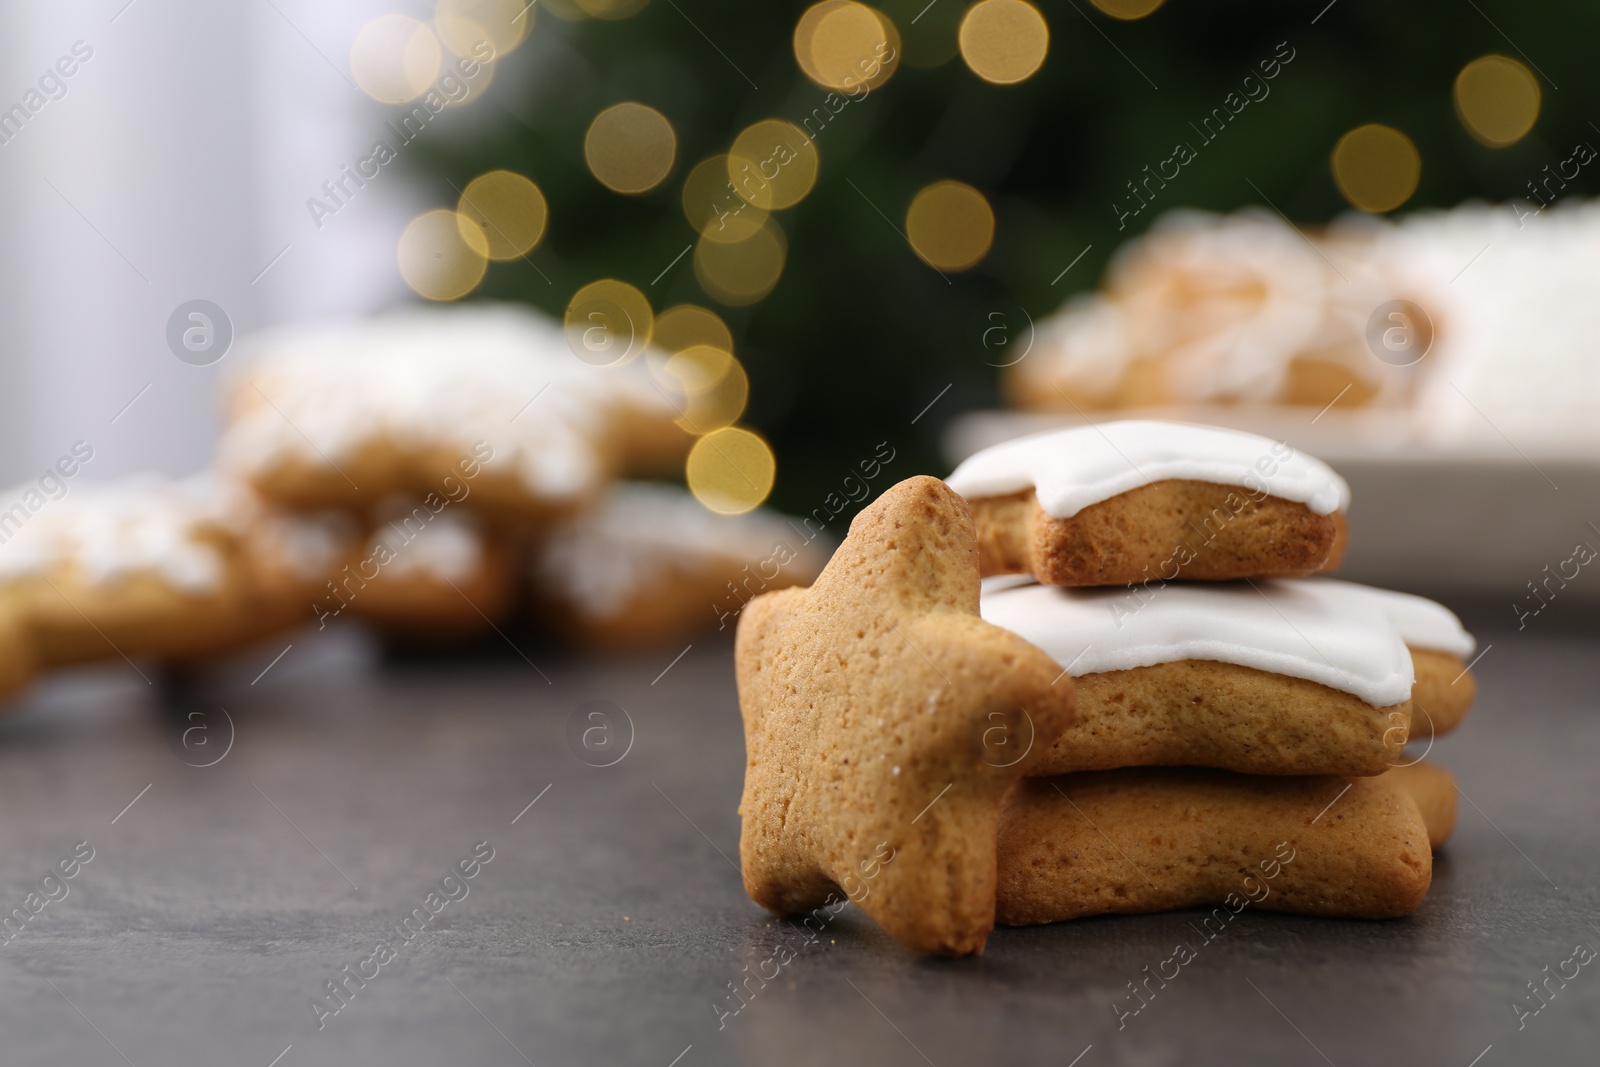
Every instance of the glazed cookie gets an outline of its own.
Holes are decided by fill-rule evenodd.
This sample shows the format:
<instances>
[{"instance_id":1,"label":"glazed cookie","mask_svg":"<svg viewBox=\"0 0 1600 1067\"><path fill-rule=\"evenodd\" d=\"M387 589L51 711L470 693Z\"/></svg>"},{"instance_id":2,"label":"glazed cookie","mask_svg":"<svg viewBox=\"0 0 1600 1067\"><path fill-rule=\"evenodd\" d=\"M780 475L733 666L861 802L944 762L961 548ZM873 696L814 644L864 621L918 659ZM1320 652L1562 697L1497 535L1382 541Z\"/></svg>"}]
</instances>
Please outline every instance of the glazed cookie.
<instances>
[{"instance_id":1,"label":"glazed cookie","mask_svg":"<svg viewBox=\"0 0 1600 1067\"><path fill-rule=\"evenodd\" d=\"M1027 573L1048 584L1075 586L1166 583L1177 578L1207 580L1303 576L1335 569L1344 552L1349 488L1329 467L1283 443L1237 431L1171 422L1117 421L1037 434L987 448L962 462L946 481L972 505L984 575Z\"/></svg>"},{"instance_id":2,"label":"glazed cookie","mask_svg":"<svg viewBox=\"0 0 1600 1067\"><path fill-rule=\"evenodd\" d=\"M1223 924L1250 903L1262 909L1322 916L1375 919L1397 917L1416 910L1430 885L1432 869L1429 829L1415 801L1394 773L1371 777L1257 777L1195 768L1145 769L1140 768L1026 780L1007 798L999 825L997 912L1002 924L1028 925L1109 913L1138 913L1220 904L1211 916Z\"/></svg>"},{"instance_id":3,"label":"glazed cookie","mask_svg":"<svg viewBox=\"0 0 1600 1067\"><path fill-rule=\"evenodd\" d=\"M48 503L16 528L0 547L0 586L25 623L42 667L118 657L188 658L230 648L289 623L297 606L289 595L262 582L238 528L237 500L225 487L203 477L176 483L145 477L112 484L74 483L69 495Z\"/></svg>"},{"instance_id":4,"label":"glazed cookie","mask_svg":"<svg viewBox=\"0 0 1600 1067\"><path fill-rule=\"evenodd\" d=\"M1446 734L1459 726L1475 699L1476 682L1465 661L1475 651L1475 640L1453 613L1436 602L1418 596L1328 579L1317 580L1332 595L1375 606L1381 611L1410 647L1415 673L1411 735L1412 740Z\"/></svg>"},{"instance_id":5,"label":"glazed cookie","mask_svg":"<svg viewBox=\"0 0 1600 1067\"><path fill-rule=\"evenodd\" d=\"M647 458L682 457L691 438L672 422L678 413L670 396L657 389L643 360L608 368L587 364L569 350L559 325L522 308L478 305L470 307L405 309L367 322L352 321L292 328L258 336L246 344L248 360L229 394L230 420L218 453L223 467L255 486L268 500L292 508L370 508L391 495L454 494L456 484L470 485L472 509L510 518L539 520L570 513L596 496L615 473Z\"/></svg>"},{"instance_id":6,"label":"glazed cookie","mask_svg":"<svg viewBox=\"0 0 1600 1067\"><path fill-rule=\"evenodd\" d=\"M1072 685L1042 651L978 618L977 546L967 505L937 479L918 476L890 488L853 520L848 536L814 584L756 596L740 616L736 646L737 680L747 748L741 852L745 888L753 900L777 914L795 914L851 899L901 942L914 949L954 955L980 953L994 922L996 826L1002 798L1028 766L1028 758L1005 765L986 758L984 732L1024 712L1043 741L1050 741L1071 720Z\"/></svg>"},{"instance_id":7,"label":"glazed cookie","mask_svg":"<svg viewBox=\"0 0 1600 1067\"><path fill-rule=\"evenodd\" d=\"M515 565L507 538L490 532L478 516L458 509L434 513L421 504L408 508L398 504L384 509L385 517L329 585L330 596L323 600L336 614L346 608L380 626L418 636L450 637L488 630L507 619L515 605Z\"/></svg>"},{"instance_id":8,"label":"glazed cookie","mask_svg":"<svg viewBox=\"0 0 1600 1067\"><path fill-rule=\"evenodd\" d=\"M596 508L551 529L533 555L530 571L535 596L562 632L598 644L642 644L692 634L716 623L720 629L734 622L744 602L759 593L814 581L826 559L826 550L779 516L764 511L729 517L710 512L685 490L653 483L622 483L612 488Z\"/></svg>"},{"instance_id":9,"label":"glazed cookie","mask_svg":"<svg viewBox=\"0 0 1600 1067\"><path fill-rule=\"evenodd\" d=\"M1436 663L1416 651L1415 645L1458 647L1471 640L1451 613L1430 601L1327 579L1171 585L1138 599L1124 589L1082 590L1039 585L1024 577L986 578L980 610L984 619L1024 637L1064 665L1078 683L1078 713L1073 723L1043 754L1034 773L1049 774L1149 765L1197 765L1257 774L1379 774L1398 759L1408 737L1414 681L1424 675L1453 694L1467 692L1432 677Z\"/></svg>"}]
</instances>

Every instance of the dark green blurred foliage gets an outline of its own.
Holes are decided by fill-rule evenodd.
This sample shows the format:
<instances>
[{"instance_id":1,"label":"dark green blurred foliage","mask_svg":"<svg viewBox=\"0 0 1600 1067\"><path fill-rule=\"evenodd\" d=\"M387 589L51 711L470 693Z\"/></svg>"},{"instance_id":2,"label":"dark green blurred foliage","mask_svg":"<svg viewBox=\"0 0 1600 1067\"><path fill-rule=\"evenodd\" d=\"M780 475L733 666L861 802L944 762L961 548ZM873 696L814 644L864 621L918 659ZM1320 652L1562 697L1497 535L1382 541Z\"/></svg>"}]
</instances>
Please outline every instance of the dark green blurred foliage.
<instances>
[{"instance_id":1,"label":"dark green blurred foliage","mask_svg":"<svg viewBox=\"0 0 1600 1067\"><path fill-rule=\"evenodd\" d=\"M955 49L964 0L882 0L903 35L904 60L888 84L846 107L815 137L822 164L817 188L798 206L774 215L788 236L788 261L777 289L751 308L723 308L699 289L689 255L652 283L695 237L678 201L682 180L697 161L726 150L743 126L765 117L804 118L827 95L797 69L792 32L805 6L717 0L655 0L629 20L568 22L543 12L523 48L507 58L464 129L421 143L414 157L437 182L442 206L475 175L500 166L530 175L550 200L550 231L529 262L496 264L476 297L525 300L559 316L576 288L599 277L618 277L643 289L658 311L685 300L714 308L729 322L752 383L745 423L769 436L779 460L774 506L809 513L884 440L898 452L872 492L910 474L947 471L938 447L941 428L958 412L996 404L1002 338L1026 341L1026 316L1044 317L1073 292L1094 287L1115 248L1173 206L1227 211L1268 199L1296 222L1318 223L1348 210L1329 175L1328 156L1341 134L1364 122L1386 122L1410 135L1423 156L1421 187L1402 211L1475 199L1509 200L1582 139L1600 146L1596 4L1524 5L1505 0L1234 2L1171 1L1143 21L1117 22L1081 0L1040 0L1052 37L1043 69L1019 86L989 86L967 69ZM584 167L582 138L598 110L627 99L662 110L679 135L677 162L667 183L639 198L610 193ZM993 250L975 269L944 278L917 258L900 234L909 201L924 184L944 177L968 181L988 195L998 218ZM1509 149L1488 149L1467 135L1453 111L1452 83L1464 63L1492 51L1519 58L1539 73L1544 106L1534 132ZM1282 44L1295 56L1214 141L1203 145L1193 128ZM1120 231L1114 202L1128 206L1126 183L1169 156L1179 140L1196 145L1199 157ZM1584 171L1565 195L1590 195L1596 177ZM914 426L912 421L948 384L953 387Z\"/></svg>"}]
</instances>

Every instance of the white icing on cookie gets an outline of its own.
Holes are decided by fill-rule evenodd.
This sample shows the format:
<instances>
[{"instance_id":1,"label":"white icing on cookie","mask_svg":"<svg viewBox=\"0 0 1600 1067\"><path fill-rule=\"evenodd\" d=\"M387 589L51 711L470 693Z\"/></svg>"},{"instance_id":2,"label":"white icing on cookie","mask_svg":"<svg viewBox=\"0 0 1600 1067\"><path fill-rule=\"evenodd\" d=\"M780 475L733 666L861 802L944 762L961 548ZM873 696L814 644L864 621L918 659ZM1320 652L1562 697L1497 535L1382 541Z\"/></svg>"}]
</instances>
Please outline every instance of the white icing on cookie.
<instances>
[{"instance_id":1,"label":"white icing on cookie","mask_svg":"<svg viewBox=\"0 0 1600 1067\"><path fill-rule=\"evenodd\" d=\"M369 320L336 321L282 329L245 340L247 365L234 386L231 405L236 413L218 451L223 466L249 476L286 461L318 466L352 459L365 446L435 449L466 457L480 440L494 447L493 469L514 471L531 494L558 502L594 492L606 478L613 439L628 418L668 421L677 414L668 398L654 388L644 361L614 368L589 365L572 353L558 323L518 306L474 305L448 308L406 308Z\"/></svg>"},{"instance_id":2,"label":"white icing on cookie","mask_svg":"<svg viewBox=\"0 0 1600 1067\"><path fill-rule=\"evenodd\" d=\"M421 576L458 583L470 580L485 566L486 550L484 535L479 524L468 514L446 511L436 515L419 528L400 519L384 524L376 532L366 554L370 558L380 541L394 554L384 568L387 572L399 576Z\"/></svg>"},{"instance_id":3,"label":"white icing on cookie","mask_svg":"<svg viewBox=\"0 0 1600 1067\"><path fill-rule=\"evenodd\" d=\"M585 618L599 621L617 617L635 600L678 572L696 572L716 565L726 566L729 579L738 579L747 564L754 574L765 563L769 582L780 565L787 578L812 578L818 569L795 529L778 517L761 511L730 517L711 513L683 489L649 483L621 483L613 488L596 508L552 530L533 563L534 580ZM791 552L801 557L785 565L773 561L788 558ZM775 556L775 549L782 544L788 550Z\"/></svg>"},{"instance_id":4,"label":"white icing on cookie","mask_svg":"<svg viewBox=\"0 0 1600 1067\"><path fill-rule=\"evenodd\" d=\"M1465 630L1457 616L1443 605L1424 597L1328 578L1310 578L1301 581L1320 587L1320 595L1334 601L1346 597L1354 604L1369 604L1381 611L1409 647L1445 652L1463 659L1470 656L1476 647L1475 638Z\"/></svg>"},{"instance_id":5,"label":"white icing on cookie","mask_svg":"<svg viewBox=\"0 0 1600 1067\"><path fill-rule=\"evenodd\" d=\"M62 498L46 501L35 513L18 514L19 505L0 517L0 582L47 576L64 569L89 586L108 587L137 575L153 575L187 593L200 594L216 590L223 582L227 565L214 539L229 526L221 492L209 479L197 478L172 483L149 475L111 484L74 481Z\"/></svg>"},{"instance_id":6,"label":"white icing on cookie","mask_svg":"<svg viewBox=\"0 0 1600 1067\"><path fill-rule=\"evenodd\" d=\"M1349 583L1312 580L1264 580L1253 583L1176 583L1135 592L1129 588L1074 589L1039 585L1015 576L984 581L980 612L985 620L1022 636L1061 663L1073 676L1131 669L1186 659L1214 660L1317 682L1382 708L1409 700L1414 680L1413 664L1402 632L1385 611L1395 602Z\"/></svg>"},{"instance_id":7,"label":"white icing on cookie","mask_svg":"<svg viewBox=\"0 0 1600 1067\"><path fill-rule=\"evenodd\" d=\"M1126 420L1045 432L994 445L966 459L946 480L952 489L968 498L995 497L1035 488L1041 508L1052 518L1067 518L1092 505L1128 491L1163 480L1178 479L1233 485L1306 505L1314 514L1323 515L1349 508L1350 492L1347 483L1324 463L1262 436L1236 431L1175 422Z\"/></svg>"}]
</instances>

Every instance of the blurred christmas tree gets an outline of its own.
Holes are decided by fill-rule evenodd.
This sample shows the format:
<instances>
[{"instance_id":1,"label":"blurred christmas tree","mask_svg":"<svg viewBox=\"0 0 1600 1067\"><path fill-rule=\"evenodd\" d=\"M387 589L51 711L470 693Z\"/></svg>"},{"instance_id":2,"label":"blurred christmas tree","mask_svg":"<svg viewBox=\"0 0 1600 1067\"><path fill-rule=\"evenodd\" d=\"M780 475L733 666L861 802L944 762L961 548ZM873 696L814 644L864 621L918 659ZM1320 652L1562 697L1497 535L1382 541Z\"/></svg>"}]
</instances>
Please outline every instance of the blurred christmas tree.
<instances>
[{"instance_id":1,"label":"blurred christmas tree","mask_svg":"<svg viewBox=\"0 0 1600 1067\"><path fill-rule=\"evenodd\" d=\"M765 7L723 0L442 0L434 25L444 43L486 38L501 45L485 97L407 155L437 185L440 207L452 207L473 178L503 168L533 180L548 206L548 226L535 250L494 265L469 297L528 301L559 317L581 286L614 278L641 290L656 313L686 301L713 309L726 321L748 380L748 406L737 421L766 435L778 458L773 504L803 514L818 508L886 444L895 454L871 492L905 475L946 469L937 447L940 426L959 411L992 404L1005 347L1074 292L1094 285L1115 247L1174 206L1226 211L1265 201L1299 223L1322 222L1361 202L1362 190L1336 184L1328 161L1342 135L1371 122L1401 130L1416 152L1379 176L1379 201L1398 180L1403 209L1519 197L1579 141L1600 141L1581 104L1594 98L1596 72L1578 53L1600 27L1600 9L1570 3L1534 22L1505 0L1417 6L1354 0L1193 4L1160 1L882 0L875 10L845 0ZM1491 81L1487 134L1459 113L1463 67L1492 52L1506 55L1510 83ZM1493 129L1505 84L1531 98L1537 125L1508 144ZM746 184L743 201L728 186L748 163L772 168ZM786 143L783 161L748 145ZM1587 191L1595 179L1582 174L1563 195Z\"/></svg>"}]
</instances>

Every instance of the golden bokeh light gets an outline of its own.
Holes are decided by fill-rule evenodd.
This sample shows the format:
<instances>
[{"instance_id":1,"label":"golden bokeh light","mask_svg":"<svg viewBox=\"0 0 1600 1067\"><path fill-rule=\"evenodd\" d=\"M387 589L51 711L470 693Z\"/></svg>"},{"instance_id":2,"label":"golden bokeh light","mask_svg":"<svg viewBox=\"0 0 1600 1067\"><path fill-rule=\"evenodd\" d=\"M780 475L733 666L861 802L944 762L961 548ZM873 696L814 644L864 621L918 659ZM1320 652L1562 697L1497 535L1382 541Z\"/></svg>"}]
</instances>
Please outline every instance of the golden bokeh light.
<instances>
[{"instance_id":1,"label":"golden bokeh light","mask_svg":"<svg viewBox=\"0 0 1600 1067\"><path fill-rule=\"evenodd\" d=\"M740 514L752 510L765 501L775 483L776 461L772 449L758 434L743 428L730 426L710 432L696 441L687 459L685 472L688 486L699 501L710 510L722 514Z\"/></svg>"},{"instance_id":2,"label":"golden bokeh light","mask_svg":"<svg viewBox=\"0 0 1600 1067\"><path fill-rule=\"evenodd\" d=\"M630 361L645 351L651 342L655 319L649 302L637 288L615 279L603 279L584 286L571 298L564 317L564 330L570 349L581 359L596 366L612 366Z\"/></svg>"},{"instance_id":3,"label":"golden bokeh light","mask_svg":"<svg viewBox=\"0 0 1600 1067\"><path fill-rule=\"evenodd\" d=\"M430 300L447 301L465 296L478 286L487 271L489 242L477 223L447 209L435 209L422 214L411 222L402 233L398 246L397 257L400 272L407 284L420 295Z\"/></svg>"},{"instance_id":4,"label":"golden bokeh light","mask_svg":"<svg viewBox=\"0 0 1600 1067\"><path fill-rule=\"evenodd\" d=\"M680 427L694 434L701 435L732 424L742 415L748 400L749 388L748 376L739 361L727 350L707 345L694 345L670 357L657 374L669 391L677 396L680 416L676 421Z\"/></svg>"},{"instance_id":5,"label":"golden bokeh light","mask_svg":"<svg viewBox=\"0 0 1600 1067\"><path fill-rule=\"evenodd\" d=\"M1048 25L1039 10L1024 0L980 0L967 11L961 23L958 38L960 51L969 68L982 79L997 84L1012 84L1025 80L1040 68L1048 52L1049 32Z\"/></svg>"},{"instance_id":6,"label":"golden bokeh light","mask_svg":"<svg viewBox=\"0 0 1600 1067\"><path fill-rule=\"evenodd\" d=\"M691 347L703 345L732 352L734 346L732 334L723 319L714 312L701 306L685 303L669 308L656 317L653 338L655 347L669 354L680 352Z\"/></svg>"},{"instance_id":7,"label":"golden bokeh light","mask_svg":"<svg viewBox=\"0 0 1600 1067\"><path fill-rule=\"evenodd\" d=\"M1420 154L1411 140L1401 131L1382 124L1365 124L1346 133L1337 144L1331 156L1331 167L1336 184L1347 200L1359 210L1376 213L1391 211L1406 202L1416 190L1420 178L1421 164Z\"/></svg>"},{"instance_id":8,"label":"golden bokeh light","mask_svg":"<svg viewBox=\"0 0 1600 1067\"><path fill-rule=\"evenodd\" d=\"M737 136L727 158L727 176L738 196L756 207L769 211L784 209L797 203L809 193L815 184L819 167L819 157L814 141L799 127L783 119L766 119L750 125Z\"/></svg>"},{"instance_id":9,"label":"golden bokeh light","mask_svg":"<svg viewBox=\"0 0 1600 1067\"><path fill-rule=\"evenodd\" d=\"M489 259L509 260L524 256L537 245L544 235L548 218L547 201L537 185L524 176L508 170L494 170L475 179L463 190L457 209L460 216L478 226L487 239Z\"/></svg>"},{"instance_id":10,"label":"golden bokeh light","mask_svg":"<svg viewBox=\"0 0 1600 1067\"><path fill-rule=\"evenodd\" d=\"M930 184L917 193L906 212L906 234L915 253L935 269L957 271L974 266L987 254L994 238L995 220L991 206L981 192L967 184L950 179Z\"/></svg>"},{"instance_id":11,"label":"golden bokeh light","mask_svg":"<svg viewBox=\"0 0 1600 1067\"><path fill-rule=\"evenodd\" d=\"M619 20L628 18L642 10L650 0L573 0L577 7L585 14L591 17L606 20Z\"/></svg>"},{"instance_id":12,"label":"golden bokeh light","mask_svg":"<svg viewBox=\"0 0 1600 1067\"><path fill-rule=\"evenodd\" d=\"M1165 0L1091 0L1094 6L1105 14L1117 19L1127 21L1136 20L1149 15L1162 6Z\"/></svg>"},{"instance_id":13,"label":"golden bokeh light","mask_svg":"<svg viewBox=\"0 0 1600 1067\"><path fill-rule=\"evenodd\" d=\"M735 192L730 177L730 156L718 155L703 160L692 169L683 186L682 201L686 217L691 225L706 239L720 243L735 243L746 240L762 229L768 217L768 212L747 202Z\"/></svg>"},{"instance_id":14,"label":"golden bokeh light","mask_svg":"<svg viewBox=\"0 0 1600 1067\"><path fill-rule=\"evenodd\" d=\"M414 18L398 14L386 14L369 21L356 34L350 50L350 66L356 82L371 98L383 103L395 104L410 101L425 93L441 73L442 51L438 39L428 25Z\"/></svg>"},{"instance_id":15,"label":"golden bokeh light","mask_svg":"<svg viewBox=\"0 0 1600 1067\"><path fill-rule=\"evenodd\" d=\"M585 137L584 154L589 169L596 179L613 191L629 195L644 193L658 186L671 171L676 155L676 135L669 121L657 110L636 102L624 102L601 111L592 122Z\"/></svg>"},{"instance_id":16,"label":"golden bokeh light","mask_svg":"<svg viewBox=\"0 0 1600 1067\"><path fill-rule=\"evenodd\" d=\"M890 78L898 64L901 50L899 32L888 15L853 0L823 0L804 11L792 37L797 64L810 79L825 89L853 92L861 85L875 90Z\"/></svg>"},{"instance_id":17,"label":"golden bokeh light","mask_svg":"<svg viewBox=\"0 0 1600 1067\"><path fill-rule=\"evenodd\" d=\"M1539 115L1542 96L1537 80L1527 66L1514 59L1499 54L1490 54L1474 60L1462 69L1454 83L1454 101L1458 117L1470 134L1488 147L1505 147L1518 141L1532 129Z\"/></svg>"},{"instance_id":18,"label":"golden bokeh light","mask_svg":"<svg viewBox=\"0 0 1600 1067\"><path fill-rule=\"evenodd\" d=\"M515 49L525 40L535 21L536 7L521 0L437 0L434 17L434 24L440 40L454 55L469 59L484 59L486 47L495 59Z\"/></svg>"},{"instance_id":19,"label":"golden bokeh light","mask_svg":"<svg viewBox=\"0 0 1600 1067\"><path fill-rule=\"evenodd\" d=\"M786 242L781 230L770 221L745 241L729 244L703 238L697 243L693 257L696 276L703 289L716 300L730 306L742 306L754 303L768 294L781 277L786 258Z\"/></svg>"}]
</instances>

